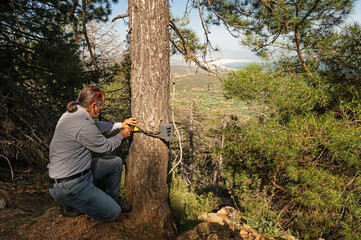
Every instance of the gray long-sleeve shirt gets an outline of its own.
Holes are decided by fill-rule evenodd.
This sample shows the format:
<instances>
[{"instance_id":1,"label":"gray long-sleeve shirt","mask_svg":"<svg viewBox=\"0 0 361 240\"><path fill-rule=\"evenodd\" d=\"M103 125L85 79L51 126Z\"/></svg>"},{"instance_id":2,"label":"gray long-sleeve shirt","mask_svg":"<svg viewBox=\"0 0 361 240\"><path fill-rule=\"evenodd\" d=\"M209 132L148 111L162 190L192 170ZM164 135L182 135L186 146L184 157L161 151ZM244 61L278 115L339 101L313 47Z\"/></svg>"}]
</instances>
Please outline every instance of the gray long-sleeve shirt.
<instances>
[{"instance_id":1,"label":"gray long-sleeve shirt","mask_svg":"<svg viewBox=\"0 0 361 240\"><path fill-rule=\"evenodd\" d=\"M110 152L119 147L123 138L121 133L107 139L102 134L102 132L106 132L114 129L114 126L121 126L121 123L94 121L93 119L85 109L78 105L78 109L76 112L72 113L67 112L62 115L57 124L50 146L50 163L48 164L49 174L50 178L62 178L74 175L91 167L91 152L104 153Z\"/></svg>"}]
</instances>

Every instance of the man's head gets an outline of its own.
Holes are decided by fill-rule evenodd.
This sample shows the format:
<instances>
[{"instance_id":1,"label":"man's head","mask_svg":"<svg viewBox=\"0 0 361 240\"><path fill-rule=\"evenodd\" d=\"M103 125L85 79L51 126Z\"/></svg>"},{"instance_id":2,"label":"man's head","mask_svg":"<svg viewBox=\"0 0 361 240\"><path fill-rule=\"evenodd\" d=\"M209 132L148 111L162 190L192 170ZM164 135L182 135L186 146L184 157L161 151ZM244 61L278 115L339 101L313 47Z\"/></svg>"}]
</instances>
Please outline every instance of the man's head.
<instances>
[{"instance_id":1,"label":"man's head","mask_svg":"<svg viewBox=\"0 0 361 240\"><path fill-rule=\"evenodd\" d=\"M96 86L85 86L80 92L77 99L78 104L87 110L91 117L95 118L98 117L103 109L105 102L105 97L104 93L101 89ZM76 103L74 102L70 102L67 107L67 111L70 112L74 112L77 110Z\"/></svg>"}]
</instances>

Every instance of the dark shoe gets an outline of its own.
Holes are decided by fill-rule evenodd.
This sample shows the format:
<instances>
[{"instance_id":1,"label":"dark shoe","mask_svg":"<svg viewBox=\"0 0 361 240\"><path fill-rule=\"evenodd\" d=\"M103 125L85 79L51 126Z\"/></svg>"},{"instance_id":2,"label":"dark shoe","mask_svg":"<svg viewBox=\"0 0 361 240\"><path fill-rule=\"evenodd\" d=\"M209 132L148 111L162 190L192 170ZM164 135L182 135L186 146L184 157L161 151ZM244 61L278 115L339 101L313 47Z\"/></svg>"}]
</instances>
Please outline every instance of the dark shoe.
<instances>
[{"instance_id":1,"label":"dark shoe","mask_svg":"<svg viewBox=\"0 0 361 240\"><path fill-rule=\"evenodd\" d=\"M60 212L63 215L61 216L68 217L76 217L84 214L79 211L71 207L66 205L61 202L56 202L59 204Z\"/></svg>"},{"instance_id":2,"label":"dark shoe","mask_svg":"<svg viewBox=\"0 0 361 240\"><path fill-rule=\"evenodd\" d=\"M130 212L132 210L132 206L123 201L121 198L119 198L115 200L118 204L120 206L122 214L123 213Z\"/></svg>"}]
</instances>

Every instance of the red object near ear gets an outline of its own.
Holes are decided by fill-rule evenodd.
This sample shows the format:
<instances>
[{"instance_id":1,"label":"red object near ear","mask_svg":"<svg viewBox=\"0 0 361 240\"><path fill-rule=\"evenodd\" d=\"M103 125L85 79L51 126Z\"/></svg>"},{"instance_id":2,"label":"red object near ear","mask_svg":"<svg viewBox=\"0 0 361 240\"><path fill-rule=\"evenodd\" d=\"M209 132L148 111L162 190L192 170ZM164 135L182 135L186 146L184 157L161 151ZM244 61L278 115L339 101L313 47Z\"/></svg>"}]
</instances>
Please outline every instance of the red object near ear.
<instances>
[{"instance_id":1,"label":"red object near ear","mask_svg":"<svg viewBox=\"0 0 361 240\"><path fill-rule=\"evenodd\" d=\"M102 93L102 89L91 101L89 105Z\"/></svg>"}]
</instances>

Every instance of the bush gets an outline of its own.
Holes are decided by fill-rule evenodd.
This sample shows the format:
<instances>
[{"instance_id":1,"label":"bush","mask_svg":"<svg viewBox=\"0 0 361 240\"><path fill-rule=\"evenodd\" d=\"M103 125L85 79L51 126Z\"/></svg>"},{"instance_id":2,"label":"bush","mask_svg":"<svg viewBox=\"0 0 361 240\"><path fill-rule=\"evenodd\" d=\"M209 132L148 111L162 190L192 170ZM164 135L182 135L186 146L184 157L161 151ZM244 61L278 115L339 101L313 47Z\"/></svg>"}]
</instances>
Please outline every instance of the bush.
<instances>
[{"instance_id":1,"label":"bush","mask_svg":"<svg viewBox=\"0 0 361 240\"><path fill-rule=\"evenodd\" d=\"M262 71L257 67L231 73L225 84L227 93L233 96L247 97L254 96L257 101L261 101L267 105L268 109L265 119L252 119L246 123L232 122L226 127L226 138L223 151L225 162L223 176L225 183L232 189L245 215L251 223L268 223L263 225L258 224L261 229L268 225L267 231L273 230L268 226L281 226L286 229L291 229L294 233L303 239L313 239L321 237L328 239L361 239L360 211L358 207L361 203L361 164L359 160L361 156L360 126L359 121L351 121L347 113L356 111L344 111L345 118L340 118L338 113L330 111L319 111L319 107L327 104L329 99L328 88L321 82L317 85L308 82L296 74L286 75ZM232 88L246 89L250 81L254 84L266 84L261 92L259 87L249 87L253 92L244 94ZM344 102L342 107L358 108L357 103Z\"/></svg>"},{"instance_id":2,"label":"bush","mask_svg":"<svg viewBox=\"0 0 361 240\"><path fill-rule=\"evenodd\" d=\"M172 179L172 183L169 196L170 200L170 207L172 211L175 221L180 231L181 232L189 229L193 227L198 223L198 216L205 212L210 212L215 209L219 208L220 199L210 192L210 193L199 195L196 194L194 189L185 185L183 180L179 179L181 178L173 175Z\"/></svg>"},{"instance_id":3,"label":"bush","mask_svg":"<svg viewBox=\"0 0 361 240\"><path fill-rule=\"evenodd\" d=\"M359 232L360 228L358 220L361 216L357 207L361 204L360 178L361 165L359 160L361 156L361 142L359 138L360 127L354 127L346 122L334 119L332 115L326 115L321 117L314 115L293 117L287 124L281 124L275 120L270 120L264 123L254 120L242 125L235 122L227 127L227 136L223 152L226 159L224 177L226 182L234 191L247 216L258 219L266 218L276 222L282 222L284 227L289 227L293 230L298 232L302 238L314 238L321 237L329 239L352 238L356 239L361 236ZM268 194L260 196L259 191Z\"/></svg>"},{"instance_id":4,"label":"bush","mask_svg":"<svg viewBox=\"0 0 361 240\"><path fill-rule=\"evenodd\" d=\"M287 74L283 72L272 72L264 66L256 65L251 65L242 70L234 71L230 72L223 83L225 93L229 97L234 97L246 100L254 100L261 104L267 104L269 114L277 115L286 121L291 114L305 114L309 112L318 110L320 107L325 108L328 104L330 100L327 90L327 86L320 81L316 84L310 84L308 79L298 74Z\"/></svg>"}]
</instances>

